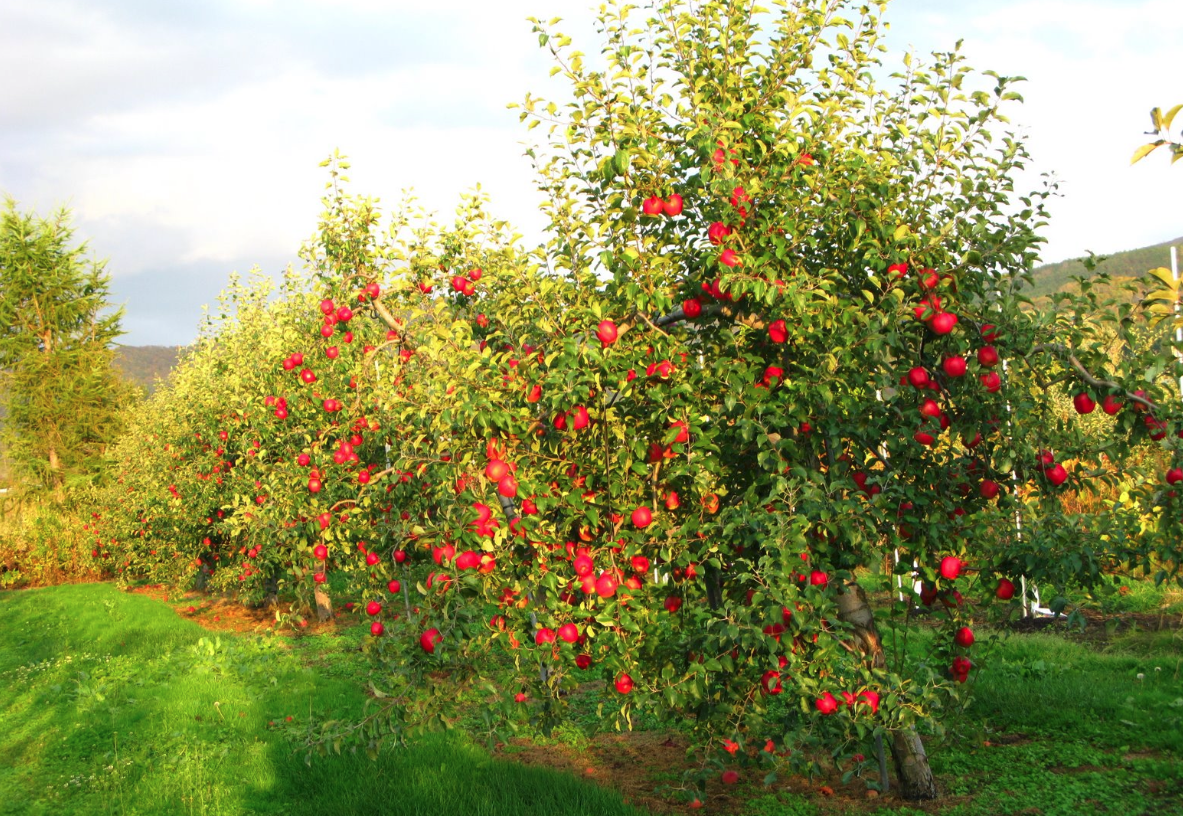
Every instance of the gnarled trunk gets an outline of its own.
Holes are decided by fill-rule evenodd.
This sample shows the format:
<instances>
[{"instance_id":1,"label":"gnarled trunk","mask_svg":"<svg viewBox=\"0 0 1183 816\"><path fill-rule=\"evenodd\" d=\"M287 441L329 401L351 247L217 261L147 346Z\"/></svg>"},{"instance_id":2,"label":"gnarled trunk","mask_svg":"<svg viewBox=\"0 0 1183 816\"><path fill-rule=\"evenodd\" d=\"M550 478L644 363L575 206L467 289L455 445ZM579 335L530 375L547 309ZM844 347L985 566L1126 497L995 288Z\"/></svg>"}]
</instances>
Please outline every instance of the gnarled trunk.
<instances>
[{"instance_id":1,"label":"gnarled trunk","mask_svg":"<svg viewBox=\"0 0 1183 816\"><path fill-rule=\"evenodd\" d=\"M318 620L322 621L326 621L332 618L332 606L330 597L327 592L319 587L314 589L314 598Z\"/></svg>"},{"instance_id":2,"label":"gnarled trunk","mask_svg":"<svg viewBox=\"0 0 1183 816\"><path fill-rule=\"evenodd\" d=\"M923 800L934 799L938 796L935 783L921 739L913 727L891 732L891 751L902 796L910 800ZM881 640L875 624L873 613L863 588L852 580L844 586L837 596L839 619L853 627L856 644L873 668L885 668L886 662Z\"/></svg>"}]
</instances>

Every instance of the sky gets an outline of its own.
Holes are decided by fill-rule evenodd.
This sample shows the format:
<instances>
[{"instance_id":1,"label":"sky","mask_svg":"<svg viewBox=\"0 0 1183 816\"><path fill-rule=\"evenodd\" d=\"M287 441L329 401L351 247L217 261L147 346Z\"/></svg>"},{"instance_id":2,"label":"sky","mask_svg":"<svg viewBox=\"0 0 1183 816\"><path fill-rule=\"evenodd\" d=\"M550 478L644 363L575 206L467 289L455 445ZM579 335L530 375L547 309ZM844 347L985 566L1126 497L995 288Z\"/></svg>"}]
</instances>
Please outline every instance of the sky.
<instances>
[{"instance_id":1,"label":"sky","mask_svg":"<svg viewBox=\"0 0 1183 816\"><path fill-rule=\"evenodd\" d=\"M537 239L543 226L524 142L533 137L506 106L530 92L552 99L563 92L526 17L563 17L562 29L588 54L598 53L593 6L578 0L0 0L0 192L43 214L69 206L78 238L108 264L114 299L125 306L126 345L191 343L202 315L234 271L280 273L315 229L327 176L319 164L337 148L351 159L351 191L392 202L410 187L425 206L447 217L461 192L478 185L493 198L491 209ZM888 9L888 67L910 50L921 56L961 41L970 66L1025 77L1025 104L1011 115L1033 156L1027 187L1049 172L1060 184L1042 256L1047 261L1126 249L1183 237L1183 164L1171 169L1162 151L1131 167L1129 157L1146 139L1150 108L1183 104L1183 14L1174 0L893 0Z\"/></svg>"}]
</instances>

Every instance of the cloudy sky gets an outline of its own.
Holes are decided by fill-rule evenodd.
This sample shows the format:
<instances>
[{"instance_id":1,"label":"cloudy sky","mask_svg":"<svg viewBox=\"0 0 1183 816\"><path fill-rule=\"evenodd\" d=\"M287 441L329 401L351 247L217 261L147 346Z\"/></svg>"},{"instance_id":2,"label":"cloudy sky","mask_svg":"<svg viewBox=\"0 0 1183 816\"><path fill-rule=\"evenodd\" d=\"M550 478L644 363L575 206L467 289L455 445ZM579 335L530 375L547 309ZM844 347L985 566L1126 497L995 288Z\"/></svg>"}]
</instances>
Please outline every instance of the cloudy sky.
<instances>
[{"instance_id":1,"label":"cloudy sky","mask_svg":"<svg viewBox=\"0 0 1183 816\"><path fill-rule=\"evenodd\" d=\"M493 210L536 235L541 223L516 113L505 108L528 92L559 94L526 16L565 17L564 29L590 54L598 51L584 0L0 0L0 191L43 213L65 203L95 255L108 259L117 300L127 305L128 344L183 344L193 339L203 304L212 302L231 270L280 272L314 228L326 175L317 165L336 147L351 158L353 191L392 200L410 186L428 207L448 213L458 193L478 183L493 197ZM1129 156L1145 138L1149 108L1183 103L1183 17L1175 0L895 0L889 8L891 57L948 49L961 38L971 66L1027 77L1026 104L1013 118L1025 134L1038 171L1056 174L1063 196L1054 203L1045 261L1116 250L1183 237L1183 164L1170 171L1164 154L1130 167Z\"/></svg>"}]
</instances>

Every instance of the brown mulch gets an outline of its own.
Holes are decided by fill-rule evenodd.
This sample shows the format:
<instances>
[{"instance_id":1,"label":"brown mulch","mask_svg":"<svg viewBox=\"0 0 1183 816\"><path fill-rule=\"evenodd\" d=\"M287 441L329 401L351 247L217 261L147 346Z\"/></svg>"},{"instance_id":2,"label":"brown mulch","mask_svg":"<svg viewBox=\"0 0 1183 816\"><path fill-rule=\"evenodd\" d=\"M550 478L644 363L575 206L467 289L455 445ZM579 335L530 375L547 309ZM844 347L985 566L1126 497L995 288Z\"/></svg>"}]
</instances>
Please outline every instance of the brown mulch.
<instances>
[{"instance_id":1,"label":"brown mulch","mask_svg":"<svg viewBox=\"0 0 1183 816\"><path fill-rule=\"evenodd\" d=\"M678 734L646 732L623 732L597 735L584 748L561 744L540 745L525 739L515 740L509 745L500 747L498 755L507 760L564 771L620 792L628 803L656 814L689 813L692 809L682 785L682 773L696 766L694 758L687 755L687 740ZM700 794L706 813L736 814L753 812L753 800L788 793L820 804L824 800L826 813L864 814L887 807L908 807L924 813L936 813L963 799L946 796L934 803L907 802L894 791L882 795L866 786L867 777L842 785L839 773L833 772L810 780L802 776L781 777L768 789L762 784L767 771L756 766L742 767L737 763L733 768L739 772L739 781L733 785L724 784L717 774L707 781L705 790ZM871 771L871 779L877 778L877 772Z\"/></svg>"},{"instance_id":2,"label":"brown mulch","mask_svg":"<svg viewBox=\"0 0 1183 816\"><path fill-rule=\"evenodd\" d=\"M129 589L132 593L144 595L174 607L178 614L211 631L232 631L240 633L298 634L324 634L335 632L339 625L346 626L356 622L358 610L351 604L345 604L343 608L334 610L334 617L325 621L318 621L315 615L295 616L289 626L278 626L276 612L284 612L284 605L267 604L257 607L247 606L232 600L194 591L177 594L171 593L162 585L148 585Z\"/></svg>"}]
</instances>

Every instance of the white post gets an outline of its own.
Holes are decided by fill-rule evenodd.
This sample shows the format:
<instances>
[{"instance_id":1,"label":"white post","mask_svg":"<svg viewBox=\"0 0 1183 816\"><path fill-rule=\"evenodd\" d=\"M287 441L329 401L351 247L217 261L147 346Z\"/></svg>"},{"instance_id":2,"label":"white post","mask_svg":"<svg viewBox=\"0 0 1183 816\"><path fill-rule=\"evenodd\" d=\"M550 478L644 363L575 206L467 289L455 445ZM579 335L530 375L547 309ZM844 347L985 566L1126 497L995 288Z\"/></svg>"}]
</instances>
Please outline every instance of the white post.
<instances>
[{"instance_id":1,"label":"white post","mask_svg":"<svg viewBox=\"0 0 1183 816\"><path fill-rule=\"evenodd\" d=\"M1180 275L1177 260L1177 251L1175 246L1170 246L1171 265L1171 269L1176 288L1176 297L1174 305L1174 311L1176 320L1175 339L1177 344L1183 343L1183 326L1178 324L1179 319L1180 307L1178 295L1178 290ZM1183 398L1183 375L1179 378L1180 394ZM1183 353L1176 351L1177 354Z\"/></svg>"}]
</instances>

